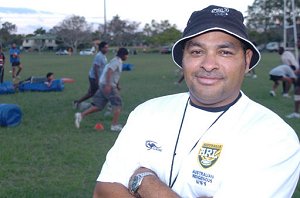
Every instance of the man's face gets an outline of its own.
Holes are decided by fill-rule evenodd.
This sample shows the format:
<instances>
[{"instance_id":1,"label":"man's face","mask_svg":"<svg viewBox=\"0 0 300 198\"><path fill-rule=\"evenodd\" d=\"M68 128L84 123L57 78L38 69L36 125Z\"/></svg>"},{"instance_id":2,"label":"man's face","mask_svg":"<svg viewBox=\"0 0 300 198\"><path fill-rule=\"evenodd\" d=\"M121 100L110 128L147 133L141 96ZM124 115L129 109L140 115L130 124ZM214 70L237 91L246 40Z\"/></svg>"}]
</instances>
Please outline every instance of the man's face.
<instances>
[{"instance_id":1,"label":"man's face","mask_svg":"<svg viewBox=\"0 0 300 198\"><path fill-rule=\"evenodd\" d=\"M107 45L105 45L101 50L102 53L105 54L109 51L109 46Z\"/></svg>"},{"instance_id":2,"label":"man's face","mask_svg":"<svg viewBox=\"0 0 300 198\"><path fill-rule=\"evenodd\" d=\"M126 61L128 59L128 55L125 55L121 57L122 61Z\"/></svg>"},{"instance_id":3,"label":"man's face","mask_svg":"<svg viewBox=\"0 0 300 198\"><path fill-rule=\"evenodd\" d=\"M244 75L248 70L253 52L249 49L245 52L240 41L234 37L220 31L213 31L211 32L205 33L191 39L186 42L183 55L183 62L182 62L185 79L190 92L192 102L197 105L209 107L218 107L226 105L234 101L238 96L244 77Z\"/></svg>"},{"instance_id":4,"label":"man's face","mask_svg":"<svg viewBox=\"0 0 300 198\"><path fill-rule=\"evenodd\" d=\"M49 80L54 80L54 74L53 74L49 76L48 79Z\"/></svg>"}]
</instances>

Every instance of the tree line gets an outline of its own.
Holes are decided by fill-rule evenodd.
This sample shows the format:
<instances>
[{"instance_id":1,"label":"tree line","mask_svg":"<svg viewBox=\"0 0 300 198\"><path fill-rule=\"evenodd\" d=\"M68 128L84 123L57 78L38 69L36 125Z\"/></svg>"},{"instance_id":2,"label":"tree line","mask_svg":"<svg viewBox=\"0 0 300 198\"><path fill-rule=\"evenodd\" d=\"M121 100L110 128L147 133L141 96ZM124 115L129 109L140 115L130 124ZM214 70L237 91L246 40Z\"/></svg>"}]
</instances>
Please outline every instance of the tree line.
<instances>
[{"instance_id":1,"label":"tree line","mask_svg":"<svg viewBox=\"0 0 300 198\"><path fill-rule=\"evenodd\" d=\"M160 22L153 20L145 25L143 29L139 29L140 23L123 20L117 15L113 17L113 19L105 24L100 24L96 30L93 30L92 24L88 23L85 18L85 17L73 15L66 18L48 31L47 31L41 27L35 30L33 34L23 35L13 34L17 31L17 26L9 22L2 23L2 27L0 30L0 41L2 45L7 46L14 42L20 45L23 39L37 35L51 34L56 36L56 43L60 46L71 47L75 53L77 49L81 49L87 46L90 46L93 40L104 40L110 43L111 46L153 46L170 45L181 36L181 32L174 23L173 26L167 19Z\"/></svg>"},{"instance_id":2,"label":"tree line","mask_svg":"<svg viewBox=\"0 0 300 198\"><path fill-rule=\"evenodd\" d=\"M100 24L96 30L93 30L92 25L86 21L85 17L73 15L66 18L48 31L45 30L41 27L34 31L33 34L23 35L15 34L17 27L16 25L9 22L3 22L0 31L0 42L4 47L9 45L14 42L20 45L24 38L40 34L51 34L56 36L56 41L59 46L65 46L72 47L75 51L90 45L93 40L105 40L109 42L111 46L155 46L170 45L181 36L182 33L175 24L170 24L169 20L163 20L159 22L153 20L149 23L146 23L142 30L140 27L140 23L132 21L122 20L118 15L113 17L111 21L109 21L105 24ZM253 4L248 7L245 19L249 32L250 38L258 44L266 43L272 41L283 42L284 0L254 0ZM290 25L292 21L291 17L293 12L290 8L291 1L287 0L287 21ZM295 7L296 21L300 24L299 12L300 0L295 0Z\"/></svg>"}]
</instances>

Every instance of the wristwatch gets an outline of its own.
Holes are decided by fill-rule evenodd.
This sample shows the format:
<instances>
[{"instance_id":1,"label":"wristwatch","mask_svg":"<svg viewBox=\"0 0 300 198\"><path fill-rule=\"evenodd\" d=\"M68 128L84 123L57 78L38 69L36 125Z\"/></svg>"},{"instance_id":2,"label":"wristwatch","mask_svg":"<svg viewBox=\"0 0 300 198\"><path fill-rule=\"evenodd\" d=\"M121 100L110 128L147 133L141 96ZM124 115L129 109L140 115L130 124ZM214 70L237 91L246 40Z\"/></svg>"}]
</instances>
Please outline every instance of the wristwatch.
<instances>
[{"instance_id":1,"label":"wristwatch","mask_svg":"<svg viewBox=\"0 0 300 198\"><path fill-rule=\"evenodd\" d=\"M140 196L137 192L139 188L140 184L141 186L142 181L146 176L155 175L154 173L150 172L143 172L141 173L140 173L134 176L130 179L128 187L130 192L130 193L136 197L140 197Z\"/></svg>"}]
</instances>

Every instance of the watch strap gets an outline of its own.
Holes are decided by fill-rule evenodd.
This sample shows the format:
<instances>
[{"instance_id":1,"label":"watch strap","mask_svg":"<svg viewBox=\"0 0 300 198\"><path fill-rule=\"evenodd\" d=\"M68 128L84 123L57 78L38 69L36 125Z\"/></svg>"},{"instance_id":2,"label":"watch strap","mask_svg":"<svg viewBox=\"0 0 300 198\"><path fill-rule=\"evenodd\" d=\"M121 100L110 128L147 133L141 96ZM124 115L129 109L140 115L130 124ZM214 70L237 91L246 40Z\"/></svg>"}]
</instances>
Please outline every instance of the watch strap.
<instances>
[{"instance_id":1,"label":"watch strap","mask_svg":"<svg viewBox=\"0 0 300 198\"><path fill-rule=\"evenodd\" d=\"M136 175L140 175L139 176L144 178L145 176L154 175L156 175L152 172L143 172Z\"/></svg>"}]
</instances>

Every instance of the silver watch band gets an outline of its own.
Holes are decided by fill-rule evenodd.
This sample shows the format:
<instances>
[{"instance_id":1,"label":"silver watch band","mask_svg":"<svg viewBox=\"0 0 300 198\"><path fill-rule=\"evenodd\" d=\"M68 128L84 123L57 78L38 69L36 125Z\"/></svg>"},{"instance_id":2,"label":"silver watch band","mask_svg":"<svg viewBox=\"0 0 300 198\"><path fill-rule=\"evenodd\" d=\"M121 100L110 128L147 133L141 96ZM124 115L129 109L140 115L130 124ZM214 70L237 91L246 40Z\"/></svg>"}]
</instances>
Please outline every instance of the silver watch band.
<instances>
[{"instance_id":1,"label":"silver watch band","mask_svg":"<svg viewBox=\"0 0 300 198\"><path fill-rule=\"evenodd\" d=\"M152 172L143 172L138 174L136 174L142 177L148 176L151 175L156 175Z\"/></svg>"},{"instance_id":2,"label":"silver watch band","mask_svg":"<svg viewBox=\"0 0 300 198\"><path fill-rule=\"evenodd\" d=\"M156 175L152 172L147 171L145 172L139 173L135 175L130 179L129 184L129 189L130 193L136 197L140 197L138 193L137 192L139 188L140 184L141 186L142 181L144 178L144 177L152 175L154 176Z\"/></svg>"}]
</instances>

